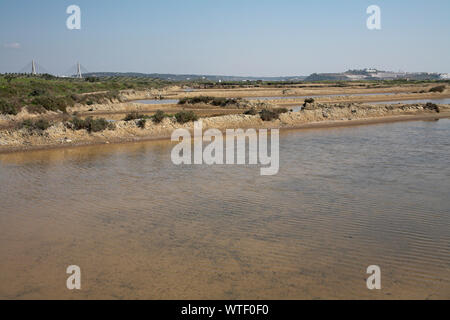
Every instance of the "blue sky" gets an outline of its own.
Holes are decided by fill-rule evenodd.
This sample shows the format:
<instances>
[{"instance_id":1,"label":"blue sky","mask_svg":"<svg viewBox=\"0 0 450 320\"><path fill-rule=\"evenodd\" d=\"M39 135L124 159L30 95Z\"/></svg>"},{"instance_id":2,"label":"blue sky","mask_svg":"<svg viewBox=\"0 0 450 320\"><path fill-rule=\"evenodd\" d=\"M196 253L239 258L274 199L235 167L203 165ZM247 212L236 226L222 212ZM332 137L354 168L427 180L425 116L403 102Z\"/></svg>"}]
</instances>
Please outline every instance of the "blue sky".
<instances>
[{"instance_id":1,"label":"blue sky","mask_svg":"<svg viewBox=\"0 0 450 320\"><path fill-rule=\"evenodd\" d=\"M305 75L315 72L337 72L355 68L376 67L381 69L411 71L450 72L450 1L446 0L320 0L157 0L38 0L0 0L0 72L17 72L34 58L50 72L63 73L79 60L89 71L103 71L211 74L260 76ZM381 6L382 30L372 32L366 28L366 8L373 4ZM67 30L66 25L66 8L72 4L79 5L82 13L81 30Z\"/></svg>"}]
</instances>

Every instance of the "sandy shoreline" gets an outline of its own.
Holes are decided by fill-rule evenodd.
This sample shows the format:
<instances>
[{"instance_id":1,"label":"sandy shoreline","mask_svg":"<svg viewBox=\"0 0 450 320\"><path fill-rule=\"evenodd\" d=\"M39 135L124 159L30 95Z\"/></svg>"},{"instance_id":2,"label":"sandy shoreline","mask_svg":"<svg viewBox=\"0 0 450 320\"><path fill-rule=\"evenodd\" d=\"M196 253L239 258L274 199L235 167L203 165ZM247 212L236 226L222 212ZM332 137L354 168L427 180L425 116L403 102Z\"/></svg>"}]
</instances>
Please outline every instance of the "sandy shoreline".
<instances>
[{"instance_id":1,"label":"sandy shoreline","mask_svg":"<svg viewBox=\"0 0 450 320\"><path fill-rule=\"evenodd\" d=\"M256 118L259 116L232 115L235 117L240 117L240 121L232 121L225 119L224 123L209 121L214 118L215 120L229 116L201 119L206 125L203 129L214 128L215 123L218 130L224 131L227 129L250 128L261 129L266 128L279 129L283 131L290 130L321 129L339 127L343 127L367 125L398 122L409 121L419 121L434 120L450 118L450 106L443 112L438 113L425 111L414 114L399 114L362 118L321 120L305 122L290 121L281 121L263 122ZM158 133L153 130L153 134L149 134L125 136L108 136L101 133L95 134L91 134L92 139L66 143L53 141L54 143L31 145L0 146L0 154L41 150L46 150L68 148L76 148L85 146L128 143L149 141L170 140L171 136L171 132L177 128L185 128L192 131L192 124L167 126L167 118L166 124ZM288 117L292 112L282 116Z\"/></svg>"}]
</instances>

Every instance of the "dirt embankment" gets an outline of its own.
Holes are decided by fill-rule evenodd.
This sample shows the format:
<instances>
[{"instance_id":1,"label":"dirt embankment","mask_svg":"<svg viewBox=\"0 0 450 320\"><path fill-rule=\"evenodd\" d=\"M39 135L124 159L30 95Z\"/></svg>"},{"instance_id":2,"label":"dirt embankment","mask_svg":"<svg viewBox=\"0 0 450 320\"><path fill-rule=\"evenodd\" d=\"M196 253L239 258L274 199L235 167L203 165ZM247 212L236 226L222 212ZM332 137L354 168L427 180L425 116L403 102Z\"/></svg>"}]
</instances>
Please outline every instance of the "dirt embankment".
<instances>
[{"instance_id":1,"label":"dirt embankment","mask_svg":"<svg viewBox=\"0 0 450 320\"><path fill-rule=\"evenodd\" d=\"M312 103L305 106L304 110L297 112L289 112L281 114L278 120L270 121L263 121L259 115L251 115L235 114L201 119L204 129L215 128L222 130L236 128L295 128L317 126L327 126L346 125L392 121L450 117L450 105L440 105L436 108L426 104L403 105L365 105L351 103L347 104L326 104ZM25 129L8 129L0 130L0 152L6 152L44 148L83 145L90 144L119 142L169 138L174 130L178 128L192 129L192 122L185 124L178 124L174 118L165 118L161 123L157 124L148 119L143 127L139 127L138 121L115 121L115 129L108 129L101 132L89 133L85 130L72 130L63 122L58 122L44 131Z\"/></svg>"},{"instance_id":2,"label":"dirt embankment","mask_svg":"<svg viewBox=\"0 0 450 320\"><path fill-rule=\"evenodd\" d=\"M252 88L204 89L199 89L189 92L174 89L170 92L172 98L178 98L200 96L226 97L230 98L263 97L283 97L287 98L291 97L325 95L348 95L355 94L359 95L376 94L403 94L423 96L425 97L436 84L419 84L403 85L384 87L372 87L368 85L359 85L356 83L347 87L331 86L333 87L323 85L299 87L299 88L284 86L280 88L266 88L268 87ZM450 90L448 86L442 94L450 95Z\"/></svg>"},{"instance_id":3,"label":"dirt embankment","mask_svg":"<svg viewBox=\"0 0 450 320\"><path fill-rule=\"evenodd\" d=\"M173 86L159 89L137 90L124 90L120 92L120 100L109 100L93 104L78 104L67 108L68 114L83 117L91 116L117 120L124 117L127 112L138 112L146 114L152 114L157 110L162 110L167 113L175 113L185 109L191 109L201 116L212 116L243 113L238 106L234 109L198 105L185 105L181 106L175 103L167 104L168 99L176 99L195 96L234 97L282 97L284 99L262 100L266 103L286 107L297 106L304 103L304 97L320 95L314 99L322 103L367 102L375 102L422 99L431 99L450 98L450 88L446 86L443 92L430 92L434 85L430 84L424 85L403 85L388 87L373 88L369 87L362 87L356 83L344 88L336 87L310 86L299 88L290 88L285 86L281 88L244 88L222 89L200 89L190 92L178 86ZM18 115L0 115L0 129L14 128L25 119L34 118L45 118L49 120L63 120L68 116L61 113L49 111L45 114L29 113L27 108L23 108ZM147 104L137 103L132 101L146 99L159 100L167 100L160 104ZM94 95L102 92L92 92L83 95ZM324 95L339 95L337 96L322 96Z\"/></svg>"}]
</instances>

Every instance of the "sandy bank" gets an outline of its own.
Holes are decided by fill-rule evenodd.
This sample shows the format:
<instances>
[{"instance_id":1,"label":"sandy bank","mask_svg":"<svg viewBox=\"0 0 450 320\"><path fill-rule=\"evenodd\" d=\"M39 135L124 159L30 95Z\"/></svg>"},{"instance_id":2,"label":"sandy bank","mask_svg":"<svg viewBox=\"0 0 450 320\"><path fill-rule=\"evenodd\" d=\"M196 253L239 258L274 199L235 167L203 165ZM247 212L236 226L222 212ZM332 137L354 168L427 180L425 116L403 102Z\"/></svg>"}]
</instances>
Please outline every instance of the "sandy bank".
<instances>
[{"instance_id":1,"label":"sandy bank","mask_svg":"<svg viewBox=\"0 0 450 320\"><path fill-rule=\"evenodd\" d=\"M202 119L204 129L215 128L222 130L236 128L278 128L282 129L332 127L398 121L424 120L450 117L450 105L439 105L439 113L426 107L425 104L405 105L377 105L343 104L328 105L310 104L304 111L281 114L279 120L263 122L259 115L251 115L235 114ZM63 122L56 123L45 131L41 132L30 131L24 128L20 129L8 129L0 130L0 153L19 151L96 144L136 141L158 139L168 139L176 128L192 129L193 123L181 124L177 123L174 118L166 118L159 124L154 124L151 120L147 120L144 128L139 128L136 121L115 121L115 130L107 130L95 133L89 133L85 130L76 131L68 128Z\"/></svg>"}]
</instances>

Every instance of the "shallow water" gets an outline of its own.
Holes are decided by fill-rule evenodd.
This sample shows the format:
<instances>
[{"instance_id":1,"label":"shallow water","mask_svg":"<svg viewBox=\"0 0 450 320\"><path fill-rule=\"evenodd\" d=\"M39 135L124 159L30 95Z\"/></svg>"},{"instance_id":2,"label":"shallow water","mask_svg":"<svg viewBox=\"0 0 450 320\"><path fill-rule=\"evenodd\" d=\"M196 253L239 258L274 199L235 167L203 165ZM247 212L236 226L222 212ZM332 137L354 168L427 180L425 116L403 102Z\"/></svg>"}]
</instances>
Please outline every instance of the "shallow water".
<instances>
[{"instance_id":1,"label":"shallow water","mask_svg":"<svg viewBox=\"0 0 450 320\"><path fill-rule=\"evenodd\" d=\"M129 102L135 103L148 104L152 105L157 104L163 104L161 105L168 104L176 104L180 101L177 99L162 99L164 100L158 99L145 99L143 100L137 100L131 101Z\"/></svg>"},{"instance_id":2,"label":"shallow water","mask_svg":"<svg viewBox=\"0 0 450 320\"><path fill-rule=\"evenodd\" d=\"M360 96L371 96L386 95L388 96L398 94L396 93L354 93L350 94L339 94L317 95L295 96L281 96L259 97L250 97L246 99L251 100L278 100L295 99L314 98L329 97L333 97Z\"/></svg>"},{"instance_id":3,"label":"shallow water","mask_svg":"<svg viewBox=\"0 0 450 320\"><path fill-rule=\"evenodd\" d=\"M450 104L450 98L445 98L441 99L429 99L409 100L391 101L379 102L371 102L369 103L375 105L380 104L408 104L423 103L427 103L429 102L439 104Z\"/></svg>"},{"instance_id":4,"label":"shallow water","mask_svg":"<svg viewBox=\"0 0 450 320\"><path fill-rule=\"evenodd\" d=\"M411 122L331 129L286 131L280 134L280 173L275 176L260 176L258 166L175 166L170 161L171 142L149 142L0 155L0 176L2 183L0 195L0 298L13 299L44 298L169 299L173 298L240 299L393 298L450 299L450 141L450 120ZM66 290L66 267L75 264L82 269L82 291L73 292ZM382 291L369 291L366 287L366 267L379 264L382 274Z\"/></svg>"}]
</instances>

